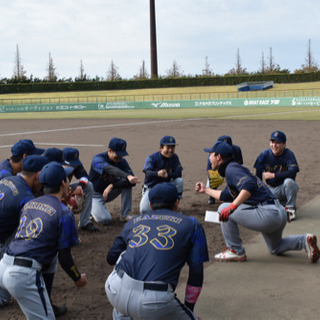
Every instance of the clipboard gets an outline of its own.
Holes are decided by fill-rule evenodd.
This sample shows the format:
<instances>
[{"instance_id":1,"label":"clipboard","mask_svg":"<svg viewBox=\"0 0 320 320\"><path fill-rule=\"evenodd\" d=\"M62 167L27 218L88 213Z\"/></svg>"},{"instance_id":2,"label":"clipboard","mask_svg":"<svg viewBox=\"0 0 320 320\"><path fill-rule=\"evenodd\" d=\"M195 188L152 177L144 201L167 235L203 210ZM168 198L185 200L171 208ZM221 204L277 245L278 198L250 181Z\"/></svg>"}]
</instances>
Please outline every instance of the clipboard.
<instances>
[{"instance_id":1,"label":"clipboard","mask_svg":"<svg viewBox=\"0 0 320 320\"><path fill-rule=\"evenodd\" d=\"M219 213L216 211L209 211L207 210L205 214L205 219L203 219L207 222L217 223L220 224L219 217Z\"/></svg>"}]
</instances>

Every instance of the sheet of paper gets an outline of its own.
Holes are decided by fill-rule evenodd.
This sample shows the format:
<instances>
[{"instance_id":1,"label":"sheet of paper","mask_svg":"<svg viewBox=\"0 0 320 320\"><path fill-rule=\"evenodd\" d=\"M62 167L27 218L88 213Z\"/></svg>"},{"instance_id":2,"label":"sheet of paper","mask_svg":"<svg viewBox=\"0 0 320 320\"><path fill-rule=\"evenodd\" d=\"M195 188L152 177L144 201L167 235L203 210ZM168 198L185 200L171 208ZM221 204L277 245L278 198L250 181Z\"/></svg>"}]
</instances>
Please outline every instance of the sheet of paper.
<instances>
[{"instance_id":1,"label":"sheet of paper","mask_svg":"<svg viewBox=\"0 0 320 320\"><path fill-rule=\"evenodd\" d=\"M220 224L219 219L219 213L215 211L206 211L205 216L205 221L210 222L216 223Z\"/></svg>"}]
</instances>

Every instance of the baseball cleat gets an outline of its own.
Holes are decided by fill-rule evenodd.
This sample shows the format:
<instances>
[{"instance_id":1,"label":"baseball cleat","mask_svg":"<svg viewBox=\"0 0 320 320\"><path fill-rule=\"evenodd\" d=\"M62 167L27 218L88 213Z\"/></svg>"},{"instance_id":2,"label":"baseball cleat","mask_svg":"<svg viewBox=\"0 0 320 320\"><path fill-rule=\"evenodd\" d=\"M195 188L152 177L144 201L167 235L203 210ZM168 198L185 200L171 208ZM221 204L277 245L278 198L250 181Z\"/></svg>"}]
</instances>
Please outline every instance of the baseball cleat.
<instances>
[{"instance_id":1,"label":"baseball cleat","mask_svg":"<svg viewBox=\"0 0 320 320\"><path fill-rule=\"evenodd\" d=\"M308 255L309 260L313 263L316 263L319 259L320 255L320 251L317 245L317 237L313 234L307 234L306 239L306 251Z\"/></svg>"},{"instance_id":2,"label":"baseball cleat","mask_svg":"<svg viewBox=\"0 0 320 320\"><path fill-rule=\"evenodd\" d=\"M67 307L63 305L63 306L52 305L52 309L53 307L54 314L56 318L64 316L68 311Z\"/></svg>"},{"instance_id":3,"label":"baseball cleat","mask_svg":"<svg viewBox=\"0 0 320 320\"><path fill-rule=\"evenodd\" d=\"M215 259L221 262L232 262L230 261L238 262L242 262L247 260L247 256L244 254L241 255L236 252L235 250L228 248L225 249L225 250L220 253L215 255Z\"/></svg>"},{"instance_id":4,"label":"baseball cleat","mask_svg":"<svg viewBox=\"0 0 320 320\"><path fill-rule=\"evenodd\" d=\"M80 227L80 229L84 231L95 232L99 231L99 227L98 229L97 227L92 224L94 223L89 222L87 225L83 226Z\"/></svg>"},{"instance_id":5,"label":"baseball cleat","mask_svg":"<svg viewBox=\"0 0 320 320\"><path fill-rule=\"evenodd\" d=\"M124 222L128 222L129 221L136 216L132 215L128 214L130 215L128 215L125 217L120 217L120 221Z\"/></svg>"},{"instance_id":6,"label":"baseball cleat","mask_svg":"<svg viewBox=\"0 0 320 320\"><path fill-rule=\"evenodd\" d=\"M285 211L287 212L288 220L288 221L292 221L296 219L296 215L295 214L296 210L294 208L290 207L285 207Z\"/></svg>"},{"instance_id":7,"label":"baseball cleat","mask_svg":"<svg viewBox=\"0 0 320 320\"><path fill-rule=\"evenodd\" d=\"M209 196L208 200L208 204L215 204L215 198L214 198L210 196Z\"/></svg>"}]
</instances>

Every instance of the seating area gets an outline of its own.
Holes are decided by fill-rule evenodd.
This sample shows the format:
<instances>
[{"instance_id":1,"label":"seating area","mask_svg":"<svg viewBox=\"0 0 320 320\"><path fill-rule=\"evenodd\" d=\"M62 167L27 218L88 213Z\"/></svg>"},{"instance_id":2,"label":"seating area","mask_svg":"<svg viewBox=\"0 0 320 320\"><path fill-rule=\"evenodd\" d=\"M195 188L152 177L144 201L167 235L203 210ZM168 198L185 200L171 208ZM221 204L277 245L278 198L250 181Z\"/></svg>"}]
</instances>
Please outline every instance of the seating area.
<instances>
[{"instance_id":1,"label":"seating area","mask_svg":"<svg viewBox=\"0 0 320 320\"><path fill-rule=\"evenodd\" d=\"M261 91L269 89L274 87L273 86L274 82L272 81L269 81L265 82L245 82L238 85L237 86L238 91Z\"/></svg>"}]
</instances>

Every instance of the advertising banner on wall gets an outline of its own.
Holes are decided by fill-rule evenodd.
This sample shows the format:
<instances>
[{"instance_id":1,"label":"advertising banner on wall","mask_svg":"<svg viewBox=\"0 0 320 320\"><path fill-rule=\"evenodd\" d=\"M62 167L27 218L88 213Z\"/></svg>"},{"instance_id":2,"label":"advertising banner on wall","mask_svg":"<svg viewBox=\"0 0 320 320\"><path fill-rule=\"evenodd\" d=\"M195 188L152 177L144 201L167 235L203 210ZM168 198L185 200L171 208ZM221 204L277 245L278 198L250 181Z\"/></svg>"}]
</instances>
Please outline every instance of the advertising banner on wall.
<instances>
[{"instance_id":1,"label":"advertising banner on wall","mask_svg":"<svg viewBox=\"0 0 320 320\"><path fill-rule=\"evenodd\" d=\"M49 112L99 110L117 110L140 109L166 109L189 108L212 108L235 107L305 107L320 107L320 97L295 97L291 98L274 98L240 99L228 99L206 100L188 100L166 101L142 101L122 102L78 103L52 104L4 105L0 105L0 113L42 112Z\"/></svg>"}]
</instances>

